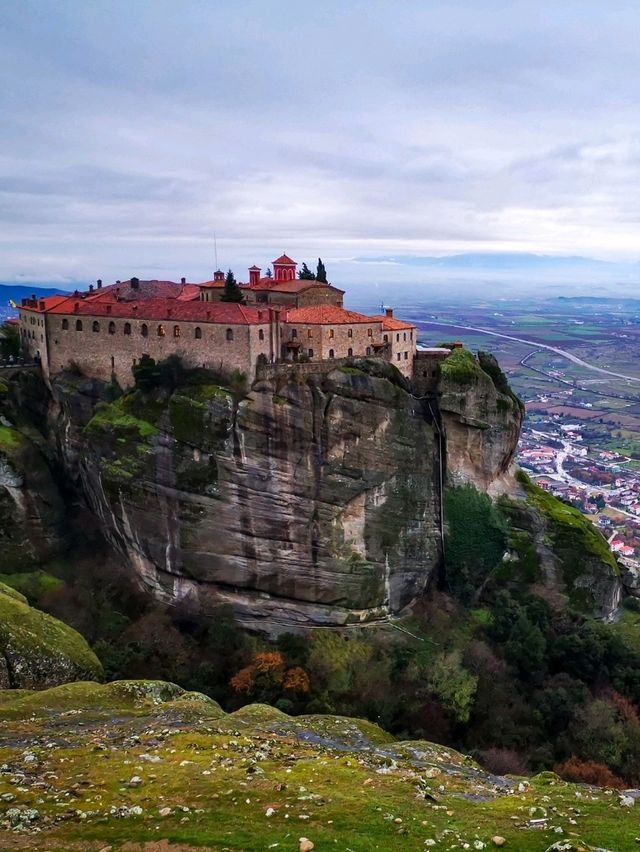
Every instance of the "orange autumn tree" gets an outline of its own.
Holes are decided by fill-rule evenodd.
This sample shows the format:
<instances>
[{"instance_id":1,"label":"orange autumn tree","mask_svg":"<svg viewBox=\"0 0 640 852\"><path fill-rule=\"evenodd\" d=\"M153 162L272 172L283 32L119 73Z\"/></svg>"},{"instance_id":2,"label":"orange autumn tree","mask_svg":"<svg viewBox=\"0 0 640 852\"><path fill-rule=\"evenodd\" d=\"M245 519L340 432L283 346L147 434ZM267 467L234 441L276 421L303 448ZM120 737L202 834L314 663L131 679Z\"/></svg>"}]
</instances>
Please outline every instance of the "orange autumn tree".
<instances>
[{"instance_id":1,"label":"orange autumn tree","mask_svg":"<svg viewBox=\"0 0 640 852\"><path fill-rule=\"evenodd\" d=\"M242 669L231 679L230 684L236 693L244 695L254 700L274 703L285 695L300 694L307 693L310 688L310 681L307 672L299 666L287 668L282 654L276 650L254 653L251 663Z\"/></svg>"}]
</instances>

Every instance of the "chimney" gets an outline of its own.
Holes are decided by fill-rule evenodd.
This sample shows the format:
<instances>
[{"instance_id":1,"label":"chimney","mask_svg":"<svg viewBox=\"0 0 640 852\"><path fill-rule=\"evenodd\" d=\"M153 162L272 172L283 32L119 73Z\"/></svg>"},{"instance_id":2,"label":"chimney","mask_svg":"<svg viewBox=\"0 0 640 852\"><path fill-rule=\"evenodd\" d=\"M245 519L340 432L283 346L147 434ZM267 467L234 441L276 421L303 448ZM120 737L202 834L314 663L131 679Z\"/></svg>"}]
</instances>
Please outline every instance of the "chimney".
<instances>
[{"instance_id":1,"label":"chimney","mask_svg":"<svg viewBox=\"0 0 640 852\"><path fill-rule=\"evenodd\" d=\"M388 308L388 306L385 310L385 316L388 318L393 318L393 308Z\"/></svg>"},{"instance_id":2,"label":"chimney","mask_svg":"<svg viewBox=\"0 0 640 852\"><path fill-rule=\"evenodd\" d=\"M45 309L45 305L44 301L40 301L39 304L39 309L42 311L46 310Z\"/></svg>"},{"instance_id":3,"label":"chimney","mask_svg":"<svg viewBox=\"0 0 640 852\"><path fill-rule=\"evenodd\" d=\"M183 277L181 279L181 284L186 284L186 279L187 278Z\"/></svg>"},{"instance_id":4,"label":"chimney","mask_svg":"<svg viewBox=\"0 0 640 852\"><path fill-rule=\"evenodd\" d=\"M132 277L130 280L130 284L132 289L137 290L139 289L139 279L136 277Z\"/></svg>"},{"instance_id":5,"label":"chimney","mask_svg":"<svg viewBox=\"0 0 640 852\"><path fill-rule=\"evenodd\" d=\"M102 288L102 279L97 279L97 288L100 289Z\"/></svg>"},{"instance_id":6,"label":"chimney","mask_svg":"<svg viewBox=\"0 0 640 852\"><path fill-rule=\"evenodd\" d=\"M93 292L94 286L95 285L91 284L89 286L89 292Z\"/></svg>"},{"instance_id":7,"label":"chimney","mask_svg":"<svg viewBox=\"0 0 640 852\"><path fill-rule=\"evenodd\" d=\"M224 282L225 278L225 274L220 270L216 270L214 273L214 282Z\"/></svg>"},{"instance_id":8,"label":"chimney","mask_svg":"<svg viewBox=\"0 0 640 852\"><path fill-rule=\"evenodd\" d=\"M259 283L260 277L261 269L255 265L249 268L249 282L250 286Z\"/></svg>"}]
</instances>

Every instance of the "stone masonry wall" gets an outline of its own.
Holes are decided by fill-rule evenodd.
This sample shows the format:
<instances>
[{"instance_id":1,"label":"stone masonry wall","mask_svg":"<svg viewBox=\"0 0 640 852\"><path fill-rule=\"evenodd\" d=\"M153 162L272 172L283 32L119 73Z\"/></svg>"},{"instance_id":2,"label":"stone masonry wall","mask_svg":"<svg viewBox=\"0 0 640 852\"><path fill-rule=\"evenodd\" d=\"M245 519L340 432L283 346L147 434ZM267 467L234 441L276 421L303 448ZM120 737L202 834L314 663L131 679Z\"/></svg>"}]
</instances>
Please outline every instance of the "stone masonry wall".
<instances>
[{"instance_id":1,"label":"stone masonry wall","mask_svg":"<svg viewBox=\"0 0 640 852\"><path fill-rule=\"evenodd\" d=\"M113 372L122 386L132 385L132 367L144 353L159 361L173 354L179 355L187 366L224 367L240 370L252 378L257 358L260 354L271 360L269 322L258 325L227 325L207 323L136 320L104 317L49 315L49 370L52 375L60 372L74 362L84 373L109 382ZM146 337L142 335L142 327L146 324L148 333ZM195 338L196 328L201 330L201 339ZM82 330L75 330L78 319L82 324ZM127 323L131 330L131 334L124 334ZM157 334L160 327L164 328L164 336ZM94 322L98 323L99 331L93 331ZM62 329L65 318L69 329ZM179 329L179 335L174 334L174 329ZM226 337L229 330L233 339ZM260 340L260 330L264 339Z\"/></svg>"}]
</instances>

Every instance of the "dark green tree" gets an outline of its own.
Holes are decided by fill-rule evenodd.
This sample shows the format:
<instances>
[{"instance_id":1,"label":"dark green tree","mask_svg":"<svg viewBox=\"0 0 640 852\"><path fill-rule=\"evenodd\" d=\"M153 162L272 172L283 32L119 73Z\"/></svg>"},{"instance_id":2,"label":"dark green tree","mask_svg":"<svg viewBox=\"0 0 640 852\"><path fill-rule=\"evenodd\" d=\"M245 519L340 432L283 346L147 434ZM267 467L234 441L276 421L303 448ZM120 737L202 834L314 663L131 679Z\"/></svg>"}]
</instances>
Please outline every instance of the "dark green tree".
<instances>
[{"instance_id":1,"label":"dark green tree","mask_svg":"<svg viewBox=\"0 0 640 852\"><path fill-rule=\"evenodd\" d=\"M273 277L273 274L271 268L267 268L265 275L269 279Z\"/></svg>"},{"instance_id":2,"label":"dark green tree","mask_svg":"<svg viewBox=\"0 0 640 852\"><path fill-rule=\"evenodd\" d=\"M221 301L226 302L233 302L238 303L243 301L243 294L237 283L234 275L231 269L229 269L226 275L225 280L224 290Z\"/></svg>"},{"instance_id":3,"label":"dark green tree","mask_svg":"<svg viewBox=\"0 0 640 852\"><path fill-rule=\"evenodd\" d=\"M322 258L318 258L317 270L315 278L319 282L324 283L328 283L328 281L325 266L321 259Z\"/></svg>"},{"instance_id":4,"label":"dark green tree","mask_svg":"<svg viewBox=\"0 0 640 852\"><path fill-rule=\"evenodd\" d=\"M20 342L19 327L17 324L5 322L0 328L0 353L3 357L16 356L20 355Z\"/></svg>"},{"instance_id":5,"label":"dark green tree","mask_svg":"<svg viewBox=\"0 0 640 852\"><path fill-rule=\"evenodd\" d=\"M302 267L298 272L298 278L302 280L314 280L315 276L312 271L308 268L307 264L303 262Z\"/></svg>"}]
</instances>

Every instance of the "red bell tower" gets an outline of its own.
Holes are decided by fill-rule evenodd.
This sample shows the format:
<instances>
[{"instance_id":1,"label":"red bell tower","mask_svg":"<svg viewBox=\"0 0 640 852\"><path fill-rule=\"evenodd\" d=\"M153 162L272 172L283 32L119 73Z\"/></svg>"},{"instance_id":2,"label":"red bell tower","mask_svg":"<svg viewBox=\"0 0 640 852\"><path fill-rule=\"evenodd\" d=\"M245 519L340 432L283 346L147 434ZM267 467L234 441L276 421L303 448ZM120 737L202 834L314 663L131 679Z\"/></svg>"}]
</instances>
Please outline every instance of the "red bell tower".
<instances>
[{"instance_id":1,"label":"red bell tower","mask_svg":"<svg viewBox=\"0 0 640 852\"><path fill-rule=\"evenodd\" d=\"M260 277L261 269L255 265L249 267L249 284L252 285L259 283Z\"/></svg>"},{"instance_id":2,"label":"red bell tower","mask_svg":"<svg viewBox=\"0 0 640 852\"><path fill-rule=\"evenodd\" d=\"M296 271L297 263L285 254L284 254L277 259L273 261L274 278L276 282L290 281L296 279Z\"/></svg>"}]
</instances>

